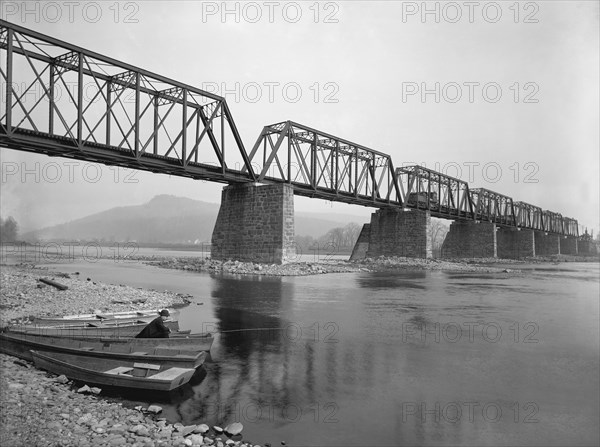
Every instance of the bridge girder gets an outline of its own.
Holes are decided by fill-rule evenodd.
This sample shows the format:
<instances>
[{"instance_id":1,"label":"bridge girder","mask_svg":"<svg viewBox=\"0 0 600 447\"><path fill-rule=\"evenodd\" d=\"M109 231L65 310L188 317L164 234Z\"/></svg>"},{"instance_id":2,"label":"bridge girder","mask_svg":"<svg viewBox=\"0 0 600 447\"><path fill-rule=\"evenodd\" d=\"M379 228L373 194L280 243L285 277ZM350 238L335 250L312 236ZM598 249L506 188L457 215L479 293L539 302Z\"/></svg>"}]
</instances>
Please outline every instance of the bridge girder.
<instances>
[{"instance_id":1,"label":"bridge girder","mask_svg":"<svg viewBox=\"0 0 600 447\"><path fill-rule=\"evenodd\" d=\"M0 79L6 88L0 114L0 145L19 150L47 153L51 155L119 165L155 172L166 172L189 177L230 183L256 181L253 170L240 173L239 166L250 167L247 153L225 99L213 94L4 21L0 21L0 50L3 62L0 72Z\"/></svg>"}]
</instances>

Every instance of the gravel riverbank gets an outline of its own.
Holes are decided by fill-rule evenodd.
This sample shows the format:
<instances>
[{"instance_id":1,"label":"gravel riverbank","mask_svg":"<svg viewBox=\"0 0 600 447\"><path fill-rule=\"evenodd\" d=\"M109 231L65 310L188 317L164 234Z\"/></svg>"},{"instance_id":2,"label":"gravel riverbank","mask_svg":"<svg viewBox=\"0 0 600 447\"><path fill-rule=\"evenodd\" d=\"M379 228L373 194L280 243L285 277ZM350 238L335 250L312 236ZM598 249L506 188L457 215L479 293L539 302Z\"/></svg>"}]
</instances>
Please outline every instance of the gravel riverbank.
<instances>
[{"instance_id":1,"label":"gravel riverbank","mask_svg":"<svg viewBox=\"0 0 600 447\"><path fill-rule=\"evenodd\" d=\"M163 292L139 289L123 285L101 284L80 275L70 275L30 265L9 266L3 264L0 270L1 295L0 308L0 323L5 326L9 321L26 318L30 316L45 316L84 313L90 313L96 310L113 312L140 309L157 309L167 307L178 307L187 304L187 296L166 291ZM41 278L53 280L68 287L68 290L59 290L54 287L40 282Z\"/></svg>"},{"instance_id":2,"label":"gravel riverbank","mask_svg":"<svg viewBox=\"0 0 600 447\"><path fill-rule=\"evenodd\" d=\"M146 409L128 409L119 404L105 400L100 396L77 393L77 387L63 376L55 376L36 369L28 363L0 353L0 401L1 405L0 430L0 445L8 447L30 446L34 447L57 446L73 447L110 446L152 447L159 446L204 446L223 447L227 444L245 446L252 445L239 440L233 441L225 435L218 436L214 431L204 424L187 426L180 424L170 424L153 411L159 411L161 407L151 406Z\"/></svg>"},{"instance_id":3,"label":"gravel riverbank","mask_svg":"<svg viewBox=\"0 0 600 447\"><path fill-rule=\"evenodd\" d=\"M137 259L147 264L169 269L174 269L197 272L222 273L246 275L285 276L301 276L331 273L367 272L397 270L442 270L471 272L508 273L506 268L483 265L488 263L486 259L470 261L461 260L455 261L399 257L388 257L370 258L360 261L350 261L334 260L314 262L292 262L282 265L235 261L236 260L220 261L209 258L181 257L168 257L148 256ZM512 260L502 260L502 262L511 264L520 262ZM510 269L511 273L519 270Z\"/></svg>"},{"instance_id":4,"label":"gravel riverbank","mask_svg":"<svg viewBox=\"0 0 600 447\"><path fill-rule=\"evenodd\" d=\"M202 424L183 427L180 423L170 424L157 413L124 407L121 403L104 399L102 395L84 394L77 392L81 384L75 384L63 377L37 370L31 363L0 353L0 446L12 447L29 446L70 446L74 447L130 445L136 447L175 446L205 446L222 447L226 445L251 446L239 435L231 438ZM188 297L180 294L138 289L126 286L101 284L87 279L26 265L12 266L2 265L0 271L0 305L2 325L30 317L92 312L96 310L114 311L176 307L186 304ZM41 277L65 284L69 289L61 291L38 282Z\"/></svg>"}]
</instances>

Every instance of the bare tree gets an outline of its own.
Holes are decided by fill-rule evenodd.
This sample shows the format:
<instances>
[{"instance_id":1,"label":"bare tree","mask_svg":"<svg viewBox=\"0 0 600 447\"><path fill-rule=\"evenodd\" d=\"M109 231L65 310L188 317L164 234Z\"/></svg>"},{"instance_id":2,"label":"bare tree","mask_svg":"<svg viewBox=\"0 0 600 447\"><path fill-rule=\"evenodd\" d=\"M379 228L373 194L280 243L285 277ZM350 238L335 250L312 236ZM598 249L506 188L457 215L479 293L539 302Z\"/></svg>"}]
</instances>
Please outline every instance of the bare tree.
<instances>
[{"instance_id":1,"label":"bare tree","mask_svg":"<svg viewBox=\"0 0 600 447\"><path fill-rule=\"evenodd\" d=\"M449 230L449 226L443 223L443 220L432 218L430 227L429 232L431 237L432 245L432 252L434 257L441 257L441 248L445 238Z\"/></svg>"},{"instance_id":2,"label":"bare tree","mask_svg":"<svg viewBox=\"0 0 600 447\"><path fill-rule=\"evenodd\" d=\"M354 222L351 222L344 227L345 241L345 245L348 247L353 247L355 244L360 234L362 227L358 224Z\"/></svg>"}]
</instances>

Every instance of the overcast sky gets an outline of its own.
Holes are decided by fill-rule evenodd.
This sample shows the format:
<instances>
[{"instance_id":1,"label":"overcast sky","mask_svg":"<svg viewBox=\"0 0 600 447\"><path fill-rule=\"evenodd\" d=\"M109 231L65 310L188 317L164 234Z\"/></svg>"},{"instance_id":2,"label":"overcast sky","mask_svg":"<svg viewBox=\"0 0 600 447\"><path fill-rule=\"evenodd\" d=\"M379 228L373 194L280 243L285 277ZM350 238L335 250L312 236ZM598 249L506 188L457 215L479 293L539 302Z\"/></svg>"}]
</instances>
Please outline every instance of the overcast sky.
<instances>
[{"instance_id":1,"label":"overcast sky","mask_svg":"<svg viewBox=\"0 0 600 447\"><path fill-rule=\"evenodd\" d=\"M392 155L394 165L421 163L469 181L472 188L483 187L573 218L597 233L599 226L599 83L599 9L597 1L479 2L426 2L429 13L423 15L422 2L369 1L303 2L189 2L166 1L130 2L77 2L73 7L64 2L2 2L2 18L57 38L226 97L246 146L251 148L264 125L290 119ZM85 181L98 176L81 161L70 174L65 160L2 149L1 214L14 216L24 230L48 226L117 206L141 204L158 194L170 194L219 203L222 185L142 172L115 171L103 166L98 181ZM296 197L296 210L356 214L367 218L370 209ZM62 180L52 183L43 178L44 163L57 162L63 170ZM6 167L40 171L38 183L33 176L7 175Z\"/></svg>"}]
</instances>

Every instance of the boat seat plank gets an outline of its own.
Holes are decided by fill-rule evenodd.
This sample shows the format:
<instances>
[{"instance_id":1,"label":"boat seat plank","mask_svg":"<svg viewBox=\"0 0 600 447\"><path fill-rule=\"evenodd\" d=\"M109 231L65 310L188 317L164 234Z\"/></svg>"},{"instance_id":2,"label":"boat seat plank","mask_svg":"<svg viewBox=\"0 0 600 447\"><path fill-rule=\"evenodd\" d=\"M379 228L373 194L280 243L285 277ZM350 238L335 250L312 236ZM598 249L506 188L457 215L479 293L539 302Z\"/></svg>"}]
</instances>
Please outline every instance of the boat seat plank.
<instances>
[{"instance_id":1,"label":"boat seat plank","mask_svg":"<svg viewBox=\"0 0 600 447\"><path fill-rule=\"evenodd\" d=\"M152 379L164 380L168 380L168 381L172 380L176 378L180 375L187 372L192 371L192 369L186 368L173 367L166 370L151 376Z\"/></svg>"},{"instance_id":2,"label":"boat seat plank","mask_svg":"<svg viewBox=\"0 0 600 447\"><path fill-rule=\"evenodd\" d=\"M92 351L96 349L93 347L87 346L83 346L78 349L80 349L86 351Z\"/></svg>"},{"instance_id":3,"label":"boat seat plank","mask_svg":"<svg viewBox=\"0 0 600 447\"><path fill-rule=\"evenodd\" d=\"M115 368L104 372L107 374L115 374L113 375L125 374L133 370L133 368L129 367L117 367Z\"/></svg>"},{"instance_id":4,"label":"boat seat plank","mask_svg":"<svg viewBox=\"0 0 600 447\"><path fill-rule=\"evenodd\" d=\"M148 352L144 351L135 351L137 352L132 352L131 355L140 355L140 356L144 355L148 355Z\"/></svg>"},{"instance_id":5,"label":"boat seat plank","mask_svg":"<svg viewBox=\"0 0 600 447\"><path fill-rule=\"evenodd\" d=\"M173 349L164 348L160 348L156 347L154 351L154 355L161 356L170 356L174 355L177 351Z\"/></svg>"},{"instance_id":6,"label":"boat seat plank","mask_svg":"<svg viewBox=\"0 0 600 447\"><path fill-rule=\"evenodd\" d=\"M134 368L140 368L156 370L160 370L160 365L145 363L134 363Z\"/></svg>"},{"instance_id":7,"label":"boat seat plank","mask_svg":"<svg viewBox=\"0 0 600 447\"><path fill-rule=\"evenodd\" d=\"M131 347L127 344L123 344L115 343L116 344L112 345L111 350L116 353L128 353L131 351Z\"/></svg>"}]
</instances>

